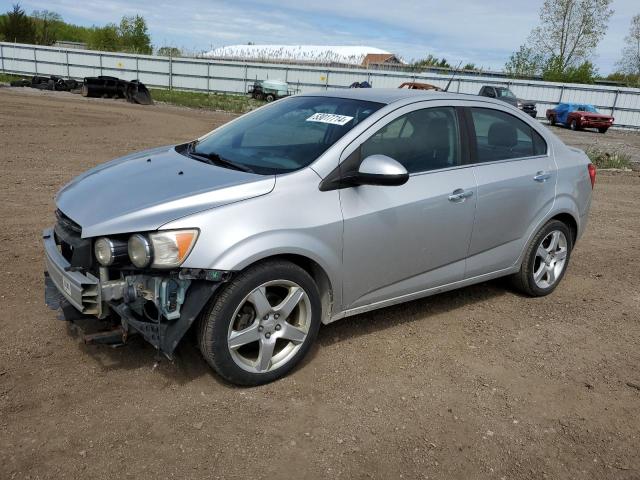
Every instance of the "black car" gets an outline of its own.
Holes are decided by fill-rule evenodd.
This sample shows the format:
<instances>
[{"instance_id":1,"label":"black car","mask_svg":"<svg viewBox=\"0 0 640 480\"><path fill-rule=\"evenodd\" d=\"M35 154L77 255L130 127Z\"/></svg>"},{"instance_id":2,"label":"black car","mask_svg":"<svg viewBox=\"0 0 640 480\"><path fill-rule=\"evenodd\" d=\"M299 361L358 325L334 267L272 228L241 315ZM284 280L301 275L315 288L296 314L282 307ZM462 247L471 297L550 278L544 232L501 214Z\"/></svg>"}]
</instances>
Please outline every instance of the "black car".
<instances>
[{"instance_id":1,"label":"black car","mask_svg":"<svg viewBox=\"0 0 640 480\"><path fill-rule=\"evenodd\" d=\"M535 102L527 100L518 99L509 88L502 86L483 86L478 95L497 99L515 106L534 118L537 118L537 110Z\"/></svg>"}]
</instances>

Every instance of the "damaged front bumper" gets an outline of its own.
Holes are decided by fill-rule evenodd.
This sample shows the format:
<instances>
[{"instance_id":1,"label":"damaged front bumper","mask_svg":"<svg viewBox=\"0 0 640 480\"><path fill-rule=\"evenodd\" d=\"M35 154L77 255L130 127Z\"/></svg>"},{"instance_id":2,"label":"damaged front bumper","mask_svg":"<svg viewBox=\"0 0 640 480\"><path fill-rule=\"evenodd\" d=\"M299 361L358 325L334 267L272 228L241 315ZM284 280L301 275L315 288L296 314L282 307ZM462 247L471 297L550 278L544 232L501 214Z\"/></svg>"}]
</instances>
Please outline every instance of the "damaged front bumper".
<instances>
[{"instance_id":1,"label":"damaged front bumper","mask_svg":"<svg viewBox=\"0 0 640 480\"><path fill-rule=\"evenodd\" d=\"M56 242L53 229L47 229L43 233L46 269L45 276L45 303L53 310L61 309L63 318L70 321L113 318L117 313L120 325L110 331L121 337L121 343L125 343L130 333L139 333L156 348L171 359L178 344L222 282L228 279L227 271L212 276L211 271L192 271L180 275L160 274L156 275L144 274L131 275L115 280L101 279L82 269L72 267L70 263L62 254ZM153 305L153 309L149 312L148 305ZM99 334L95 338L105 338Z\"/></svg>"}]
</instances>

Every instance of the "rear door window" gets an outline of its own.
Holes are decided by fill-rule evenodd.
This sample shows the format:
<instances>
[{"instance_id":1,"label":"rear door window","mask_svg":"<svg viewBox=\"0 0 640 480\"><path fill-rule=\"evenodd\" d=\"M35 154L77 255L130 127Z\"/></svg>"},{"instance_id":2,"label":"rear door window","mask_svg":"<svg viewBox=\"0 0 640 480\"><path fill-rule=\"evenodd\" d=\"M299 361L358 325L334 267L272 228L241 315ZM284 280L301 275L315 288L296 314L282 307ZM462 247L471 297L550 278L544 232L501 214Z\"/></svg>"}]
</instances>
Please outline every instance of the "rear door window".
<instances>
[{"instance_id":1,"label":"rear door window","mask_svg":"<svg viewBox=\"0 0 640 480\"><path fill-rule=\"evenodd\" d=\"M547 151L547 146L542 136L529 125L516 117L502 111L484 108L471 108L471 114L475 134L477 157L474 161L481 162L487 162L544 155Z\"/></svg>"}]
</instances>

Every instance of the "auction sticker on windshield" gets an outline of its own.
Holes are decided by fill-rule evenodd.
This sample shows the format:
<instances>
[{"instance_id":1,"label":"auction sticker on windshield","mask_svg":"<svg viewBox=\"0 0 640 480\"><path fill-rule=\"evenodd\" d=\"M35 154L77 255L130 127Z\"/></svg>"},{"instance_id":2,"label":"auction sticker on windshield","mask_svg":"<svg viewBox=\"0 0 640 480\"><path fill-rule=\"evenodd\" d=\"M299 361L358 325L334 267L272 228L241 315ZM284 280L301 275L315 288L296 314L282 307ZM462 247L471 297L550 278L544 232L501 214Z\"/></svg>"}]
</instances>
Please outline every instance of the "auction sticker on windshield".
<instances>
[{"instance_id":1,"label":"auction sticker on windshield","mask_svg":"<svg viewBox=\"0 0 640 480\"><path fill-rule=\"evenodd\" d=\"M305 121L325 123L343 126L353 119L353 117L341 115L324 113L316 113L309 118Z\"/></svg>"}]
</instances>

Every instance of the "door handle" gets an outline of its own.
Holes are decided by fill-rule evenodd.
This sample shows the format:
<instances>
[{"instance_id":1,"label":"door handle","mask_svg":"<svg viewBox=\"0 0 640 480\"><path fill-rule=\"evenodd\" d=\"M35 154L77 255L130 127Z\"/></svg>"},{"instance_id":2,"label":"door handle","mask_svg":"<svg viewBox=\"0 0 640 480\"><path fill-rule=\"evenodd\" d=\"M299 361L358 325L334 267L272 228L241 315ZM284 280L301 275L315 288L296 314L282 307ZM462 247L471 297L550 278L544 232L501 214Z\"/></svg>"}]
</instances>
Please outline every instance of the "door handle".
<instances>
[{"instance_id":1,"label":"door handle","mask_svg":"<svg viewBox=\"0 0 640 480\"><path fill-rule=\"evenodd\" d=\"M449 201L455 202L459 202L464 200L467 198L471 197L473 194L473 190L470 190L456 189L448 197Z\"/></svg>"},{"instance_id":2,"label":"door handle","mask_svg":"<svg viewBox=\"0 0 640 480\"><path fill-rule=\"evenodd\" d=\"M551 178L551 174L547 172L541 171L540 171L532 178L536 181L542 183Z\"/></svg>"}]
</instances>

